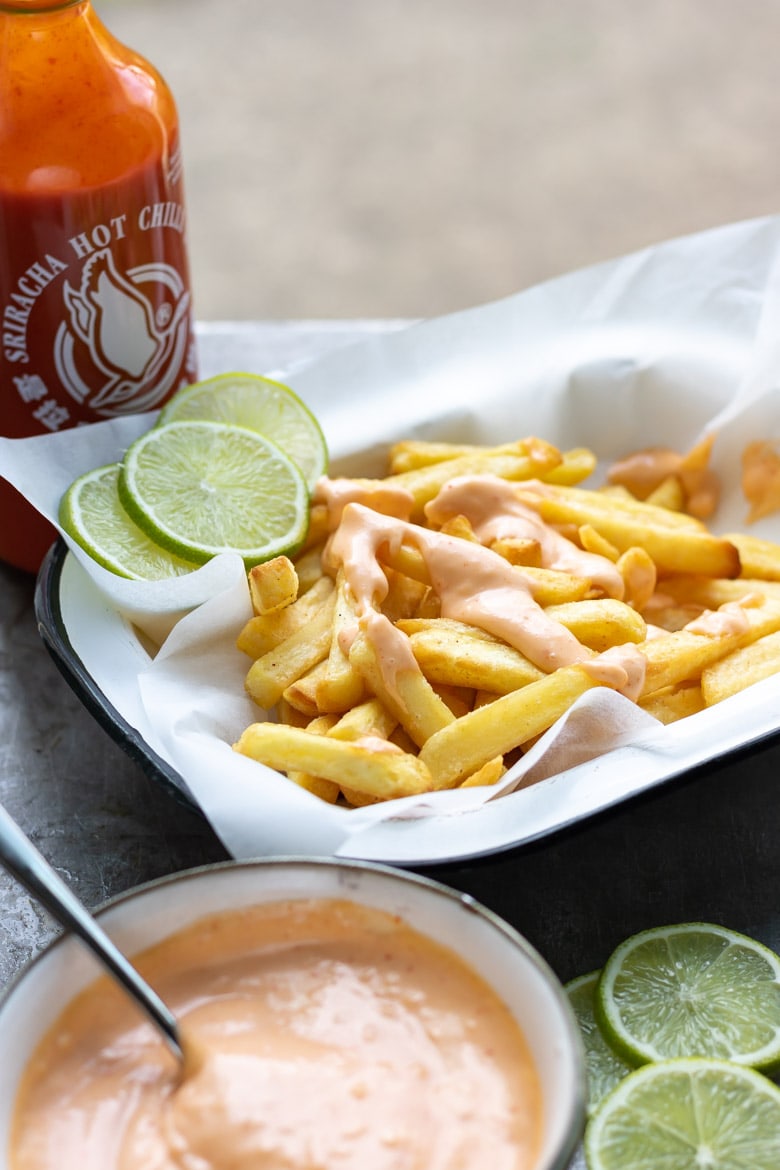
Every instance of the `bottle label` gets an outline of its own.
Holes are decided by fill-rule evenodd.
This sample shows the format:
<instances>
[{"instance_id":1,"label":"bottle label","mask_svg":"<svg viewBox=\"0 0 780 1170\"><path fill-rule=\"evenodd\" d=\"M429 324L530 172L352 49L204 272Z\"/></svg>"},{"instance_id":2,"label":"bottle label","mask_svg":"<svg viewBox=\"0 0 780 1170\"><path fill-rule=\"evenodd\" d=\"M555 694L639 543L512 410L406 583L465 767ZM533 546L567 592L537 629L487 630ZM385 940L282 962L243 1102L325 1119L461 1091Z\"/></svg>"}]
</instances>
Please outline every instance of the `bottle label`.
<instances>
[{"instance_id":1,"label":"bottle label","mask_svg":"<svg viewBox=\"0 0 780 1170\"><path fill-rule=\"evenodd\" d=\"M0 384L3 388L2 432L12 437L59 429L81 422L155 409L180 386L196 380L192 311L184 236L185 220L177 165L165 174L159 162L106 189L63 196L0 193L0 248L5 253L0 268Z\"/></svg>"}]
</instances>

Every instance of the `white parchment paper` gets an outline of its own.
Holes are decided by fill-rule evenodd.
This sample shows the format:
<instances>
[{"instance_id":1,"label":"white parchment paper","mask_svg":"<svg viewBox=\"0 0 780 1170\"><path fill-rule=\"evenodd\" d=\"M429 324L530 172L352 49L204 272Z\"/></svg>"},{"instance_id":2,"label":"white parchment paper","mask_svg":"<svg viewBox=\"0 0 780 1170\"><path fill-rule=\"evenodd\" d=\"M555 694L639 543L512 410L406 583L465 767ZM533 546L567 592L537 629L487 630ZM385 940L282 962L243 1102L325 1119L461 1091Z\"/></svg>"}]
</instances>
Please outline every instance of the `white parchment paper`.
<instances>
[{"instance_id":1,"label":"white parchment paper","mask_svg":"<svg viewBox=\"0 0 780 1170\"><path fill-rule=\"evenodd\" d=\"M495 303L415 325L340 349L302 368L275 372L312 406L324 426L335 474L382 474L388 444L409 436L455 441L494 442L535 434L565 447L590 446L604 465L637 448L656 444L685 449L710 430L716 433L713 462L725 488L715 530L744 529L747 509L739 487L741 450L750 439L780 435L780 218L769 217L690 236L559 278ZM119 713L180 776L231 853L237 858L278 853L336 854L409 864L474 856L532 840L715 757L773 734L780 725L780 679L771 679L712 709L666 728L608 689L589 692L495 788L444 792L353 810L324 804L274 772L236 755L230 746L248 723L265 716L247 699L242 684L250 662L234 648L235 638L250 611L242 563L236 556L221 556L187 578L161 583L119 581L74 548L62 580L63 610L72 642L92 676ZM155 418L150 414L26 440L0 439L0 469L52 521L62 493L77 474L113 459ZM749 531L780 541L780 517L769 517ZM135 630L162 646L152 658Z\"/></svg>"}]
</instances>

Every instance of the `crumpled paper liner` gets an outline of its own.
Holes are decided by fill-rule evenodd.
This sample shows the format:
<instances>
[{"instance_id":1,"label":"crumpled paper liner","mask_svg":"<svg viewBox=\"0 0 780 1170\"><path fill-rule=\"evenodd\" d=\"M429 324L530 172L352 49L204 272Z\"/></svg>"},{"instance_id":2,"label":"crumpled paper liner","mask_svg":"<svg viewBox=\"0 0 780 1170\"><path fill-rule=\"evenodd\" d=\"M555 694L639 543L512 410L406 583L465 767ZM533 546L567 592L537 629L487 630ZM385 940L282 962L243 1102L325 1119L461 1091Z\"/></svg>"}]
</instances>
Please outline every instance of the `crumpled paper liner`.
<instances>
[{"instance_id":1,"label":"crumpled paper liner","mask_svg":"<svg viewBox=\"0 0 780 1170\"><path fill-rule=\"evenodd\" d=\"M296 370L287 380L318 414L328 439L335 474L382 475L387 446L404 437L489 443L534 434L564 447L591 446L604 465L637 448L660 444L686 450L705 433L717 432L712 461L722 480L724 496L713 527L717 530L745 529L746 505L740 490L740 454L748 441L780 431L780 218L770 217L677 239L546 283L498 302L367 339ZM162 649L122 671L112 659L112 647L90 652L87 667L121 714L129 712L148 745L176 770L230 852L237 858L275 853L336 854L409 864L478 856L544 835L711 758L774 733L780 723L780 679L771 679L713 709L666 728L620 696L602 688L586 694L496 786L435 793L357 809L328 806L276 773L234 753L231 746L247 724L263 716L243 692L249 661L234 648L235 637L251 611L241 559L221 556L189 577L160 583L122 581L93 564L77 547L70 589L96 589L125 639L139 629ZM115 459L155 418L150 414L25 440L0 439L1 472L53 521L61 495L76 474ZM749 531L780 541L780 518L768 517Z\"/></svg>"}]
</instances>

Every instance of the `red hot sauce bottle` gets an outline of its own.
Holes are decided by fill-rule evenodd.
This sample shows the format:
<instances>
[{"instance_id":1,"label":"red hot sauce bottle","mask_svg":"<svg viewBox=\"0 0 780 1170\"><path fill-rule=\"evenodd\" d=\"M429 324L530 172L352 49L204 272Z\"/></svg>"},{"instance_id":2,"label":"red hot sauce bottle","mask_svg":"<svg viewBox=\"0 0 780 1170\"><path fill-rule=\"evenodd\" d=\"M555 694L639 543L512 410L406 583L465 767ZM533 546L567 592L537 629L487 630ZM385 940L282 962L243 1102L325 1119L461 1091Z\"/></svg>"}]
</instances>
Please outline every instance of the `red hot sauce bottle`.
<instances>
[{"instance_id":1,"label":"red hot sauce bottle","mask_svg":"<svg viewBox=\"0 0 780 1170\"><path fill-rule=\"evenodd\" d=\"M171 92L154 67L115 39L97 18L89 0L0 0L0 434L22 437L159 407L176 389L197 377L187 252L178 117ZM0 478L0 559L34 573L56 533L6 481Z\"/></svg>"}]
</instances>

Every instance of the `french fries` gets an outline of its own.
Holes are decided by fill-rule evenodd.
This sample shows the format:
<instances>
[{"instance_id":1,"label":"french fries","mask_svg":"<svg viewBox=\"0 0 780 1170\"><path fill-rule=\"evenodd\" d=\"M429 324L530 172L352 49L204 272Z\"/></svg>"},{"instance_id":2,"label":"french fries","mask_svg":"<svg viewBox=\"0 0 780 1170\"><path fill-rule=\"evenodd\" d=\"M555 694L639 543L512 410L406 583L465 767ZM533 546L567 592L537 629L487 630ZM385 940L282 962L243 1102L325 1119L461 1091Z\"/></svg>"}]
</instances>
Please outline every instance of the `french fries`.
<instances>
[{"instance_id":1,"label":"french fries","mask_svg":"<svg viewBox=\"0 0 780 1170\"><path fill-rule=\"evenodd\" d=\"M702 521L708 443L669 463L672 469L633 494L624 482L592 489L583 485L597 463L584 447L564 452L535 437L494 447L406 441L391 449L386 479L323 482L314 496L309 540L294 562L282 557L252 570L248 580L254 615L238 634L237 647L251 659L245 689L264 714L234 744L235 750L272 768L320 799L354 806L452 788L497 785L514 760L533 745L580 696L600 685L617 690L664 724L689 717L780 669L780 546L740 533L717 536Z\"/></svg>"}]
</instances>

